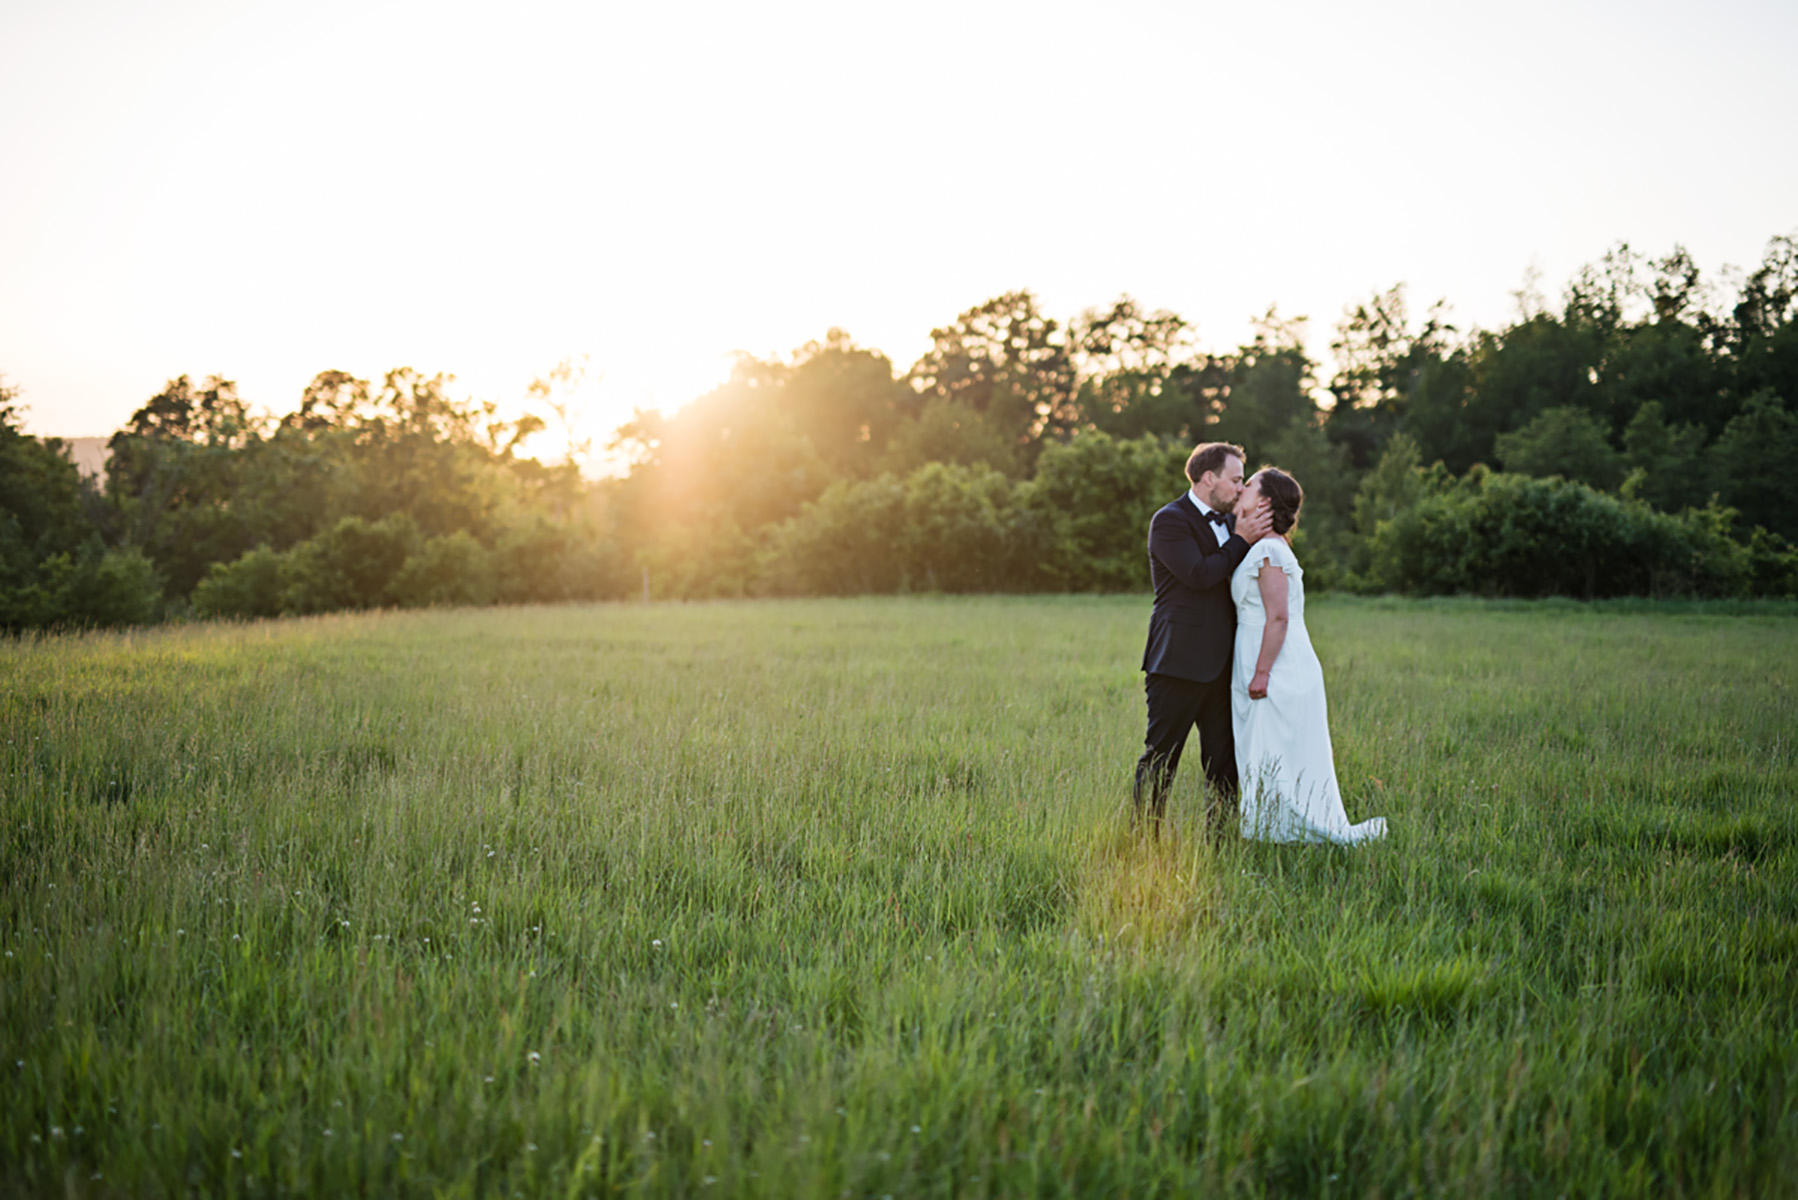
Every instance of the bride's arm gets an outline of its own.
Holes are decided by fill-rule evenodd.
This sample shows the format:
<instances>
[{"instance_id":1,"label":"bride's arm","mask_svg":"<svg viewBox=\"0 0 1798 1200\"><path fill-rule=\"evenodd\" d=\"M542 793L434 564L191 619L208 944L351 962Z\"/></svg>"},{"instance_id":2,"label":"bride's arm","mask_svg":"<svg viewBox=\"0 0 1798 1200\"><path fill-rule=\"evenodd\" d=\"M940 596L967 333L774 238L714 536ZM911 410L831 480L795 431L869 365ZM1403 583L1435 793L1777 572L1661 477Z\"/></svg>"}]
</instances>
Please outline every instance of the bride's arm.
<instances>
[{"instance_id":1,"label":"bride's arm","mask_svg":"<svg viewBox=\"0 0 1798 1200\"><path fill-rule=\"evenodd\" d=\"M1264 561L1258 575L1258 586L1266 618L1254 676L1247 689L1252 700L1266 698L1271 669L1281 650L1289 628L1288 580L1285 571L1270 561Z\"/></svg>"}]
</instances>

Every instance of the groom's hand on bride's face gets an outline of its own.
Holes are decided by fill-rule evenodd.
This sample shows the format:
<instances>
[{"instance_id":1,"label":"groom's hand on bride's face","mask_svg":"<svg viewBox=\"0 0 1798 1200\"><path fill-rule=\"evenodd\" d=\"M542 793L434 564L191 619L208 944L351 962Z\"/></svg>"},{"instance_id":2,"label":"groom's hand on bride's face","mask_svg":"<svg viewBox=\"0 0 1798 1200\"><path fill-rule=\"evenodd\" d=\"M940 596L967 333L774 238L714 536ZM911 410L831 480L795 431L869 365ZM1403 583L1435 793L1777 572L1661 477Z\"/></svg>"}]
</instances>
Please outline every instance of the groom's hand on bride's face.
<instances>
[{"instance_id":1,"label":"groom's hand on bride's face","mask_svg":"<svg viewBox=\"0 0 1798 1200\"><path fill-rule=\"evenodd\" d=\"M1267 504L1263 501L1256 504L1252 510L1240 518L1235 530L1247 542L1252 545L1266 536L1271 530L1271 517Z\"/></svg>"}]
</instances>

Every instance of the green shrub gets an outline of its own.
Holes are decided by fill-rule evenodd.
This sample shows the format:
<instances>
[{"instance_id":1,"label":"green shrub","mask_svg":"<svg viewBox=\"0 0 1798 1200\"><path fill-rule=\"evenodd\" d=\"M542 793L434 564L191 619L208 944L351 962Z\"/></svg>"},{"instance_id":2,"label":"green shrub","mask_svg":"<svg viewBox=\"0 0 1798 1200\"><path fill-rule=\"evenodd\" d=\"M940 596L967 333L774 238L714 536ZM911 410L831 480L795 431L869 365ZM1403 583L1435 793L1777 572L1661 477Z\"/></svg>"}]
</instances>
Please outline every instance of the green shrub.
<instances>
[{"instance_id":1,"label":"green shrub","mask_svg":"<svg viewBox=\"0 0 1798 1200\"><path fill-rule=\"evenodd\" d=\"M1773 597L1790 597L1798 594L1798 549L1780 535L1756 526L1747 545L1747 553L1752 591L1756 596Z\"/></svg>"},{"instance_id":2,"label":"green shrub","mask_svg":"<svg viewBox=\"0 0 1798 1200\"><path fill-rule=\"evenodd\" d=\"M905 485L889 474L871 480L833 483L818 499L805 505L800 513L772 530L762 570L765 587L778 594L823 595L883 594L898 591L906 581L906 569L897 551L904 526Z\"/></svg>"},{"instance_id":3,"label":"green shrub","mask_svg":"<svg viewBox=\"0 0 1798 1200\"><path fill-rule=\"evenodd\" d=\"M406 607L421 607L445 605L479 605L491 602L494 591L492 554L468 533L459 530L451 534L427 539L416 554L407 558L389 586L388 593L394 603Z\"/></svg>"},{"instance_id":4,"label":"green shrub","mask_svg":"<svg viewBox=\"0 0 1798 1200\"><path fill-rule=\"evenodd\" d=\"M760 586L776 593L845 595L915 590L954 592L1027 592L1050 585L1055 544L1054 513L1029 501L1028 485L1014 485L1003 473L985 464L959 465L930 462L899 482L889 475L856 483L838 483L772 532L760 556Z\"/></svg>"},{"instance_id":5,"label":"green shrub","mask_svg":"<svg viewBox=\"0 0 1798 1200\"><path fill-rule=\"evenodd\" d=\"M282 611L299 614L374 607L392 602L389 588L419 540L416 523L406 514L394 513L372 524L358 517L346 517L330 529L294 547L284 557L280 574Z\"/></svg>"},{"instance_id":6,"label":"green shrub","mask_svg":"<svg viewBox=\"0 0 1798 1200\"><path fill-rule=\"evenodd\" d=\"M1411 507L1378 524L1369 545L1367 582L1377 588L1424 594L1470 593L1522 597L1559 595L1586 598L1632 595L1734 596L1749 590L1752 570L1748 550L1728 535L1734 513L1716 506L1675 515L1657 513L1644 503L1608 496L1576 482L1488 472L1478 466L1462 479L1423 494Z\"/></svg>"},{"instance_id":7,"label":"green shrub","mask_svg":"<svg viewBox=\"0 0 1798 1200\"><path fill-rule=\"evenodd\" d=\"M1183 442L1149 435L1128 441L1095 432L1044 448L1034 478L1022 487L1022 505L1048 529L1048 553L1042 566L1054 588L1072 591L1144 591L1149 587L1147 531L1154 512L1189 488L1183 466L1191 448Z\"/></svg>"},{"instance_id":8,"label":"green shrub","mask_svg":"<svg viewBox=\"0 0 1798 1200\"><path fill-rule=\"evenodd\" d=\"M80 625L109 626L148 623L158 618L162 596L161 580L154 565L135 547L117 550L102 550L98 540L90 540L77 560L65 608L68 618Z\"/></svg>"},{"instance_id":9,"label":"green shrub","mask_svg":"<svg viewBox=\"0 0 1798 1200\"><path fill-rule=\"evenodd\" d=\"M934 592L1029 591L1045 579L1040 563L1047 555L1052 537L1045 523L1017 504L1013 486L1003 473L982 464L960 467L931 462L906 479L903 512L904 527L900 539L901 557L913 586Z\"/></svg>"},{"instance_id":10,"label":"green shrub","mask_svg":"<svg viewBox=\"0 0 1798 1200\"><path fill-rule=\"evenodd\" d=\"M1625 458L1610 445L1606 431L1589 411L1574 405L1547 409L1519 429L1496 436L1496 454L1508 472L1544 477L1557 475L1606 491L1615 490L1625 477Z\"/></svg>"},{"instance_id":11,"label":"green shrub","mask_svg":"<svg viewBox=\"0 0 1798 1200\"><path fill-rule=\"evenodd\" d=\"M57 553L34 565L29 575L0 583L0 628L101 627L149 623L159 617L162 601L162 582L153 564L136 548L108 551L94 535L75 553Z\"/></svg>"},{"instance_id":12,"label":"green shrub","mask_svg":"<svg viewBox=\"0 0 1798 1200\"><path fill-rule=\"evenodd\" d=\"M538 519L515 525L501 533L489 559L493 575L493 599L509 604L552 603L567 600L601 600L622 595L628 585L623 564L612 544L599 540L590 528Z\"/></svg>"},{"instance_id":13,"label":"green shrub","mask_svg":"<svg viewBox=\"0 0 1798 1200\"><path fill-rule=\"evenodd\" d=\"M411 517L394 513L376 523L348 517L331 529L282 553L261 547L228 564L215 564L192 595L195 614L208 617L254 617L363 608L386 604L414 607L609 598L623 593L622 573L614 552L576 526L535 521L506 530L490 550L465 530L420 541Z\"/></svg>"},{"instance_id":14,"label":"green shrub","mask_svg":"<svg viewBox=\"0 0 1798 1200\"><path fill-rule=\"evenodd\" d=\"M280 615L282 602L282 567L286 557L263 545L248 552L232 562L212 564L206 576L197 584L191 597L192 609L196 616L252 618Z\"/></svg>"}]
</instances>

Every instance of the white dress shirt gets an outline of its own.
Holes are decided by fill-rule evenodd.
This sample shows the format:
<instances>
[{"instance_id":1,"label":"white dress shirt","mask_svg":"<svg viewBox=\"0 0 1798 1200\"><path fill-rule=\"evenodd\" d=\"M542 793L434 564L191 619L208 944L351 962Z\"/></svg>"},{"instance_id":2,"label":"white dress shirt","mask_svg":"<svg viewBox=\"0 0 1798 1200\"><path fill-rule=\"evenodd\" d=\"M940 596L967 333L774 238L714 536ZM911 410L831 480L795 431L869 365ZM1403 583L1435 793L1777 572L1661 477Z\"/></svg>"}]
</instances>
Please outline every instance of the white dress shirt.
<instances>
[{"instance_id":1,"label":"white dress shirt","mask_svg":"<svg viewBox=\"0 0 1798 1200\"><path fill-rule=\"evenodd\" d=\"M1231 535L1231 532L1226 524L1218 524L1210 521L1210 515L1215 511L1199 497L1195 490L1190 490L1189 494L1190 498L1206 518L1207 524L1216 536L1217 542L1220 547L1225 544Z\"/></svg>"}]
</instances>

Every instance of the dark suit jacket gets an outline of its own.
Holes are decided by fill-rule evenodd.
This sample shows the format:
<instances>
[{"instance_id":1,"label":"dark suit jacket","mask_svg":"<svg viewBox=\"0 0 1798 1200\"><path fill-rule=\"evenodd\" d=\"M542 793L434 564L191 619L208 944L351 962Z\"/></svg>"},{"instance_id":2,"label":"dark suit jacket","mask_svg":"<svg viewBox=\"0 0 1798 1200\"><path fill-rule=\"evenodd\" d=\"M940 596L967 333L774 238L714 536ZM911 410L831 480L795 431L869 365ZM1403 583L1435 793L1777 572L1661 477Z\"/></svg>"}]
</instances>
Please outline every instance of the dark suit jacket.
<instances>
[{"instance_id":1,"label":"dark suit jacket","mask_svg":"<svg viewBox=\"0 0 1798 1200\"><path fill-rule=\"evenodd\" d=\"M1154 601L1142 670L1199 682L1209 682L1228 669L1233 651L1236 615L1229 588L1232 573L1248 553L1248 544L1234 533L1234 516L1228 517L1229 537L1220 547L1211 524L1187 494L1164 507L1152 519L1148 540Z\"/></svg>"}]
</instances>

